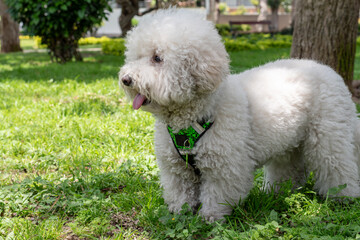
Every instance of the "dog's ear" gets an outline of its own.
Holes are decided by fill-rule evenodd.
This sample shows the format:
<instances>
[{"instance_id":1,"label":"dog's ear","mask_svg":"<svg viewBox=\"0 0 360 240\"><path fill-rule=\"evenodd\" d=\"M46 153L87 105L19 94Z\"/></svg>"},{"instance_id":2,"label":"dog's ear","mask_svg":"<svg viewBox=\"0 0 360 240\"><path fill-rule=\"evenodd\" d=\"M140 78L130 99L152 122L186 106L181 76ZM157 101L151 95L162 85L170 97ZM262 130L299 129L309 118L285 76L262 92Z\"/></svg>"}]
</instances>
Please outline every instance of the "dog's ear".
<instances>
[{"instance_id":1,"label":"dog's ear","mask_svg":"<svg viewBox=\"0 0 360 240\"><path fill-rule=\"evenodd\" d=\"M226 78L229 73L229 59L228 55L223 46L219 46L221 47L217 49L210 49L203 53L199 52L197 55L196 62L193 63L192 68L192 75L195 79L195 85L197 93L210 93L216 90L222 81Z\"/></svg>"}]
</instances>

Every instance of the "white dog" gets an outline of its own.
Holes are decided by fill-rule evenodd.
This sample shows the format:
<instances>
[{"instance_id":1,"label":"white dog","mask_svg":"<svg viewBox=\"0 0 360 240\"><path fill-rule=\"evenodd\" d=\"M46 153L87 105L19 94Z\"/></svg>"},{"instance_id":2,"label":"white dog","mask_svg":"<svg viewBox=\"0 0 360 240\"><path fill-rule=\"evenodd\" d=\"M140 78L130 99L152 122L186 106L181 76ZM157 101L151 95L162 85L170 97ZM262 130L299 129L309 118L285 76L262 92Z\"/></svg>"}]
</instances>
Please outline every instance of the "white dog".
<instances>
[{"instance_id":1,"label":"white dog","mask_svg":"<svg viewBox=\"0 0 360 240\"><path fill-rule=\"evenodd\" d=\"M161 183L164 189L164 198L171 211L178 212L184 203L188 203L194 210L201 204L200 214L210 221L220 219L232 212L231 204L245 198L252 187L254 169L265 166L265 186L268 187L278 182L291 179L297 187L304 183L309 172L313 172L316 179L315 187L321 195L326 195L330 188L345 184L347 187L340 192L338 196L360 197L359 174L359 157L358 152L360 143L359 124L350 94L341 77L330 68L310 60L281 60L235 75L229 75L229 57L213 24L188 10L168 9L143 17L138 26L128 34L127 41L126 61L120 72L120 84L133 102L133 108L152 112L156 119L155 130L155 150L160 171Z\"/></svg>"}]
</instances>

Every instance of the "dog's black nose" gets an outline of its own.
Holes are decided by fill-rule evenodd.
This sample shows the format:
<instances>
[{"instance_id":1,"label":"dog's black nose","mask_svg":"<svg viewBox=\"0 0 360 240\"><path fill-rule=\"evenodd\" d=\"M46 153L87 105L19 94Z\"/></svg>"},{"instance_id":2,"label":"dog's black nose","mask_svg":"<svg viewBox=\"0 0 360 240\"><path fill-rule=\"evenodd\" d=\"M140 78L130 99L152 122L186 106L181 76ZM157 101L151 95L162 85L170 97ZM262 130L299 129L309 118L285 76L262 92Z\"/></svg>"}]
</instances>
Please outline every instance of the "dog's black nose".
<instances>
[{"instance_id":1,"label":"dog's black nose","mask_svg":"<svg viewBox=\"0 0 360 240\"><path fill-rule=\"evenodd\" d=\"M122 77L122 79L121 79L124 85L127 86L131 86L132 84L132 78L128 75L124 75L126 76Z\"/></svg>"}]
</instances>

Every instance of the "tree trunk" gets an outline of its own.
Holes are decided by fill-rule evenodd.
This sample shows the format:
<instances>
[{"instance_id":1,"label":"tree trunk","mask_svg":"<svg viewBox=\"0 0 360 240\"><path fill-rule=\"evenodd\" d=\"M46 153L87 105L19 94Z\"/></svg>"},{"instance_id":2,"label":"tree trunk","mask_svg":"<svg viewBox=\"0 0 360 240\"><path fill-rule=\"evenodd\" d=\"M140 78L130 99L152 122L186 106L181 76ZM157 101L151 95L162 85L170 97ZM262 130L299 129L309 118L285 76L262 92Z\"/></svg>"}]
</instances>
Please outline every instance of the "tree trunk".
<instances>
[{"instance_id":1,"label":"tree trunk","mask_svg":"<svg viewBox=\"0 0 360 240\"><path fill-rule=\"evenodd\" d=\"M296 10L296 1L298 0L292 0L291 5L291 10L290 17L291 15L290 22L291 28L293 28L294 24L294 18Z\"/></svg>"},{"instance_id":2,"label":"tree trunk","mask_svg":"<svg viewBox=\"0 0 360 240\"><path fill-rule=\"evenodd\" d=\"M217 22L217 4L215 0L209 0L205 2L209 4L206 6L207 12L207 20L212 21L215 25Z\"/></svg>"},{"instance_id":3,"label":"tree trunk","mask_svg":"<svg viewBox=\"0 0 360 240\"><path fill-rule=\"evenodd\" d=\"M121 7L121 14L119 17L119 23L122 33L122 37L125 37L128 31L131 30L132 25L131 21L134 16L138 14L139 9L138 0L117 0L117 2Z\"/></svg>"},{"instance_id":4,"label":"tree trunk","mask_svg":"<svg viewBox=\"0 0 360 240\"><path fill-rule=\"evenodd\" d=\"M266 0L259 0L259 9L260 7L259 15L257 19L257 21L263 21L267 19L267 5ZM264 30L264 26L265 25L260 24L256 25L256 28L258 32L263 32Z\"/></svg>"},{"instance_id":5,"label":"tree trunk","mask_svg":"<svg viewBox=\"0 0 360 240\"><path fill-rule=\"evenodd\" d=\"M342 76L350 91L353 93L352 83L353 77L357 34L360 0L348 0L344 1L332 0L297 0L295 8L293 41L291 51L291 58L298 58L313 59L330 66Z\"/></svg>"},{"instance_id":6,"label":"tree trunk","mask_svg":"<svg viewBox=\"0 0 360 240\"><path fill-rule=\"evenodd\" d=\"M65 37L61 38L51 39L42 39L42 43L47 45L48 47L50 56L52 61L63 64L70 61L71 61L74 57L76 61L82 61L83 59L78 49L78 38L77 40L74 36L70 36L66 38Z\"/></svg>"},{"instance_id":7,"label":"tree trunk","mask_svg":"<svg viewBox=\"0 0 360 240\"><path fill-rule=\"evenodd\" d=\"M121 14L118 21L122 32L122 37L125 37L128 31L131 30L132 26L132 21L131 23L132 18L136 15L138 16L142 16L160 8L168 8L172 6L177 6L178 0L155 0L155 6L152 8L150 8L141 13L139 11L139 0L116 0L116 1L121 7Z\"/></svg>"},{"instance_id":8,"label":"tree trunk","mask_svg":"<svg viewBox=\"0 0 360 240\"><path fill-rule=\"evenodd\" d=\"M1 52L7 53L9 52L13 52L22 51L21 46L20 48L19 33L19 25L15 22L12 19L8 13L7 10L8 9L3 0L0 0L0 12L2 29L1 40Z\"/></svg>"},{"instance_id":9,"label":"tree trunk","mask_svg":"<svg viewBox=\"0 0 360 240\"><path fill-rule=\"evenodd\" d=\"M279 17L278 12L279 8L278 7L276 8L271 8L271 27L270 31L272 32L276 32L278 31Z\"/></svg>"}]
</instances>

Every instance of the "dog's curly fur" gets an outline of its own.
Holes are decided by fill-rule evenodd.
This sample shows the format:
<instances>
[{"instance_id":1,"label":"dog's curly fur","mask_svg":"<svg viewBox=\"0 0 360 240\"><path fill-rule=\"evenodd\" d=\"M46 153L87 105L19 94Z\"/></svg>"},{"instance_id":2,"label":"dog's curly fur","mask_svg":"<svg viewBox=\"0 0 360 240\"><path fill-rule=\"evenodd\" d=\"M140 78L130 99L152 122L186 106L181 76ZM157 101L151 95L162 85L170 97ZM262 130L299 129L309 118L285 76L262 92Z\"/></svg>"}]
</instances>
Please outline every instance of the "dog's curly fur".
<instances>
[{"instance_id":1,"label":"dog's curly fur","mask_svg":"<svg viewBox=\"0 0 360 240\"><path fill-rule=\"evenodd\" d=\"M252 187L253 173L256 168L265 166L265 187L268 188L278 182L291 179L296 186L303 184L309 172L313 172L316 180L315 187L321 195L326 195L329 189L344 184L348 186L337 195L360 197L359 170L360 126L350 94L341 77L330 68L310 60L281 60L234 75L229 75L229 59L221 40L212 23L204 20L198 15L187 10L176 9L158 10L155 14L143 17L138 26L129 33L127 39L126 61L119 74L121 85L129 98L133 100L134 108L141 108L154 114L156 119L155 130L155 148L165 200L171 211L178 212L185 202L195 209L201 203L200 214L210 221L220 219L232 213L231 205L246 197ZM201 170L201 176L197 176L191 167L187 168L185 163L178 154L167 130L167 124L175 131L189 127L192 122L206 119L215 121L213 125L197 143L193 150L197 167Z\"/></svg>"}]
</instances>

